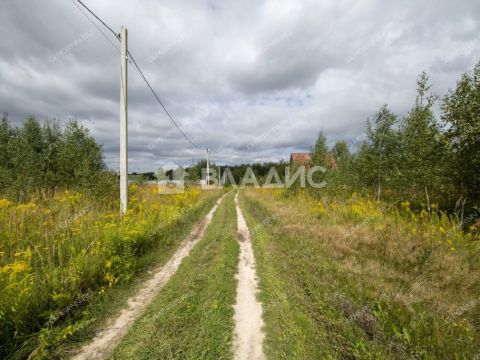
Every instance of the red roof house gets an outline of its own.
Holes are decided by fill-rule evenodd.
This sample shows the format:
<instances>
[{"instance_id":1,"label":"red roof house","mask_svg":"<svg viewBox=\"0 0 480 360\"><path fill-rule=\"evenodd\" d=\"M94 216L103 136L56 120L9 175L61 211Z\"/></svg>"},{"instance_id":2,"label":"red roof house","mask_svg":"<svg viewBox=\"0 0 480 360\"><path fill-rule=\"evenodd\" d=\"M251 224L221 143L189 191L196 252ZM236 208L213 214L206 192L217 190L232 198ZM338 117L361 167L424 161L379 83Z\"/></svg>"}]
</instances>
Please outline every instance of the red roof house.
<instances>
[{"instance_id":1,"label":"red roof house","mask_svg":"<svg viewBox=\"0 0 480 360\"><path fill-rule=\"evenodd\" d=\"M311 165L312 155L311 153L291 153L290 158L290 165L296 164L297 165L309 166Z\"/></svg>"}]
</instances>

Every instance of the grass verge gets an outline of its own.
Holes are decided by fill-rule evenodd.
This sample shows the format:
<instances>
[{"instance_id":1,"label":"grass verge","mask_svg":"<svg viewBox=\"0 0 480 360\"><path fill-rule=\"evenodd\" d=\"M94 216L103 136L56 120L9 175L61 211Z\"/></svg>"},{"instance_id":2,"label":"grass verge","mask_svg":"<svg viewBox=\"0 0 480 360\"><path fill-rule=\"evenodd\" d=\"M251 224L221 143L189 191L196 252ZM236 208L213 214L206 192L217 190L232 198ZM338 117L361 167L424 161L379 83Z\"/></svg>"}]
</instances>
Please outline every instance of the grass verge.
<instances>
[{"instance_id":1,"label":"grass verge","mask_svg":"<svg viewBox=\"0 0 480 360\"><path fill-rule=\"evenodd\" d=\"M234 276L237 270L239 249L236 239L236 216L232 193L226 196L216 212L203 238L192 250L189 256L184 260L175 274L155 298L146 311L134 324L112 355L113 359L232 359L231 347L233 328L233 305L235 301L236 283Z\"/></svg>"},{"instance_id":2,"label":"grass verge","mask_svg":"<svg viewBox=\"0 0 480 360\"><path fill-rule=\"evenodd\" d=\"M68 358L84 342L89 340L99 332L105 330L105 323L107 319L119 313L122 308L126 306L127 299L136 292L141 285L149 276L150 269L163 264L168 260L178 247L181 242L201 219L206 215L220 195L217 191L203 195L195 205L183 212L179 218L167 226L159 227L160 231L143 236L154 236L152 240L156 245L137 259L133 275L127 280L118 283L111 288L90 293L89 297L83 302L77 302L67 308L68 312L58 321L53 325L44 327L40 332L32 334L25 342L21 349L9 357L9 359L21 359L26 357L34 348L39 347L34 359L61 359Z\"/></svg>"},{"instance_id":3,"label":"grass verge","mask_svg":"<svg viewBox=\"0 0 480 360\"><path fill-rule=\"evenodd\" d=\"M456 243L454 249L448 241L438 244L438 235L432 236L431 227L425 219L416 223L404 222L381 211L376 218L359 210L360 202L356 202L351 213L358 215L354 222L346 221L346 206L336 202L325 212L311 211L316 205L308 199L289 198L267 191L245 190L240 197L245 218L252 233L266 326L265 351L269 359L354 359L465 359L480 358L480 340L479 255L479 243L467 237L464 243Z\"/></svg>"}]
</instances>

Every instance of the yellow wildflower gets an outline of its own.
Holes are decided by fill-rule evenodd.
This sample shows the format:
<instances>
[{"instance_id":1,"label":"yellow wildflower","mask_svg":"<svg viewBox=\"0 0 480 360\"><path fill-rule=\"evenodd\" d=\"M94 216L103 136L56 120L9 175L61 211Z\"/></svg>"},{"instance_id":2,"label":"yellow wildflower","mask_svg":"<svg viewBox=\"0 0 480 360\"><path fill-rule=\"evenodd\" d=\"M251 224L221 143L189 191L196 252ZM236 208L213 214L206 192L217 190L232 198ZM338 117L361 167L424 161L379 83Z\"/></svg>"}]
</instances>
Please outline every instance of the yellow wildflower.
<instances>
[{"instance_id":1,"label":"yellow wildflower","mask_svg":"<svg viewBox=\"0 0 480 360\"><path fill-rule=\"evenodd\" d=\"M409 201L403 201L405 202L401 202L401 207L407 209L411 208L410 207L410 205Z\"/></svg>"},{"instance_id":2,"label":"yellow wildflower","mask_svg":"<svg viewBox=\"0 0 480 360\"><path fill-rule=\"evenodd\" d=\"M12 273L17 273L26 272L30 270L30 266L26 262L22 261L15 262L10 264L5 265L3 268L1 268L0 272L5 273L9 272Z\"/></svg>"},{"instance_id":3,"label":"yellow wildflower","mask_svg":"<svg viewBox=\"0 0 480 360\"><path fill-rule=\"evenodd\" d=\"M24 211L33 210L37 208L37 205L33 203L30 203L26 204L21 204L17 206L17 210L22 211Z\"/></svg>"},{"instance_id":4,"label":"yellow wildflower","mask_svg":"<svg viewBox=\"0 0 480 360\"><path fill-rule=\"evenodd\" d=\"M6 208L12 206L13 204L13 203L6 199L0 199L0 209L2 208Z\"/></svg>"}]
</instances>

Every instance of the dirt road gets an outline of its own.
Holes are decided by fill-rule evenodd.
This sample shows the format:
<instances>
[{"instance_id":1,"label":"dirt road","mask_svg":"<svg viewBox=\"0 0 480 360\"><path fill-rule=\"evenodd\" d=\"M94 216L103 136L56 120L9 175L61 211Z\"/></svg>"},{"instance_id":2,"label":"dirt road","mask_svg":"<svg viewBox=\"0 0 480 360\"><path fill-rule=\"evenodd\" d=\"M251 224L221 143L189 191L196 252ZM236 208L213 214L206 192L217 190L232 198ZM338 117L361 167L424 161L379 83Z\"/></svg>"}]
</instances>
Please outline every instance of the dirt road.
<instances>
[{"instance_id":1,"label":"dirt road","mask_svg":"<svg viewBox=\"0 0 480 360\"><path fill-rule=\"evenodd\" d=\"M252 247L250 234L241 210L238 204L238 192L235 198L237 215L238 233L238 239L240 247L240 255L237 278L238 280L236 303L234 307L235 312L234 321L235 319L234 358L238 360L255 360L265 359L262 348L264 336L263 330L262 306L256 297L258 289L255 267L255 261Z\"/></svg>"},{"instance_id":2,"label":"dirt road","mask_svg":"<svg viewBox=\"0 0 480 360\"><path fill-rule=\"evenodd\" d=\"M163 266L154 271L152 278L145 282L143 286L136 295L128 300L128 307L121 312L118 317L110 319L107 323L106 327L109 331L98 334L92 341L81 348L79 353L72 358L76 360L97 359L105 359L127 332L131 324L140 316L156 294L165 284L176 271L184 258L188 255L190 251L203 236L214 214L225 195L220 198L201 223L198 224L168 262Z\"/></svg>"}]
</instances>

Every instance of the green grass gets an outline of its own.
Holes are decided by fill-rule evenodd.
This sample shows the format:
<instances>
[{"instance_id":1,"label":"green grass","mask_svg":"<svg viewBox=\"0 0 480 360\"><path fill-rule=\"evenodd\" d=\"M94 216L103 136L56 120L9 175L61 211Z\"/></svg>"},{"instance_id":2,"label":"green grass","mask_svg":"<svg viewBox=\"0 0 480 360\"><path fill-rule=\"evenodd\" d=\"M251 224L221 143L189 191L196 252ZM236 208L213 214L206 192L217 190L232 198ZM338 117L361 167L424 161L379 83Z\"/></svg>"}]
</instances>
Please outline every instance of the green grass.
<instances>
[{"instance_id":1,"label":"green grass","mask_svg":"<svg viewBox=\"0 0 480 360\"><path fill-rule=\"evenodd\" d=\"M469 240L464 244L456 244L452 251L449 244L431 246L431 232L426 231L429 225L409 224L387 215L352 229L352 223L345 221L345 207L332 207L320 216L310 209L312 203L307 199L276 196L267 192L247 190L240 195L241 205L249 228L253 230L253 242L266 327L265 351L268 359L403 359L407 358L430 359L471 359L480 352L480 308L478 272L479 243ZM361 216L372 217L367 213Z\"/></svg>"},{"instance_id":2,"label":"green grass","mask_svg":"<svg viewBox=\"0 0 480 360\"><path fill-rule=\"evenodd\" d=\"M154 299L145 312L134 324L112 355L112 359L232 359L231 347L233 330L233 305L235 301L236 283L234 276L237 270L239 249L236 239L236 215L233 200L233 193L229 193L223 201L214 216L204 237L184 260L176 273Z\"/></svg>"},{"instance_id":3,"label":"green grass","mask_svg":"<svg viewBox=\"0 0 480 360\"><path fill-rule=\"evenodd\" d=\"M260 299L263 304L266 336L264 346L264 351L269 359L322 359L331 357L339 340L331 336L330 332L339 316L334 310L325 306L323 299L327 289L325 285L321 280L329 270L322 260L313 253L306 240L299 237L290 237L287 233L273 230L280 228L280 223L264 208L260 202L247 201L244 196L240 196L241 204L248 226L251 230L255 229L252 237L260 289ZM349 329L347 337L352 337L353 329ZM309 283L316 279L315 284Z\"/></svg>"},{"instance_id":4,"label":"green grass","mask_svg":"<svg viewBox=\"0 0 480 360\"><path fill-rule=\"evenodd\" d=\"M138 258L135 274L129 281L122 282L100 294L95 293L88 301L74 309L68 316L49 328L45 328L39 333L32 334L21 349L11 355L9 359L18 359L25 358L39 343L38 339L40 336L40 351L35 358L61 359L66 358L69 354L74 353L79 346L93 337L97 332L106 327L105 323L107 319L118 314L126 305L128 298L134 294L149 276L148 271L153 268L166 263L178 247L181 242L190 232L193 228L206 214L210 210L220 193L213 193L204 197L193 207L179 218L174 225L156 233L155 238L156 246L150 251Z\"/></svg>"}]
</instances>

